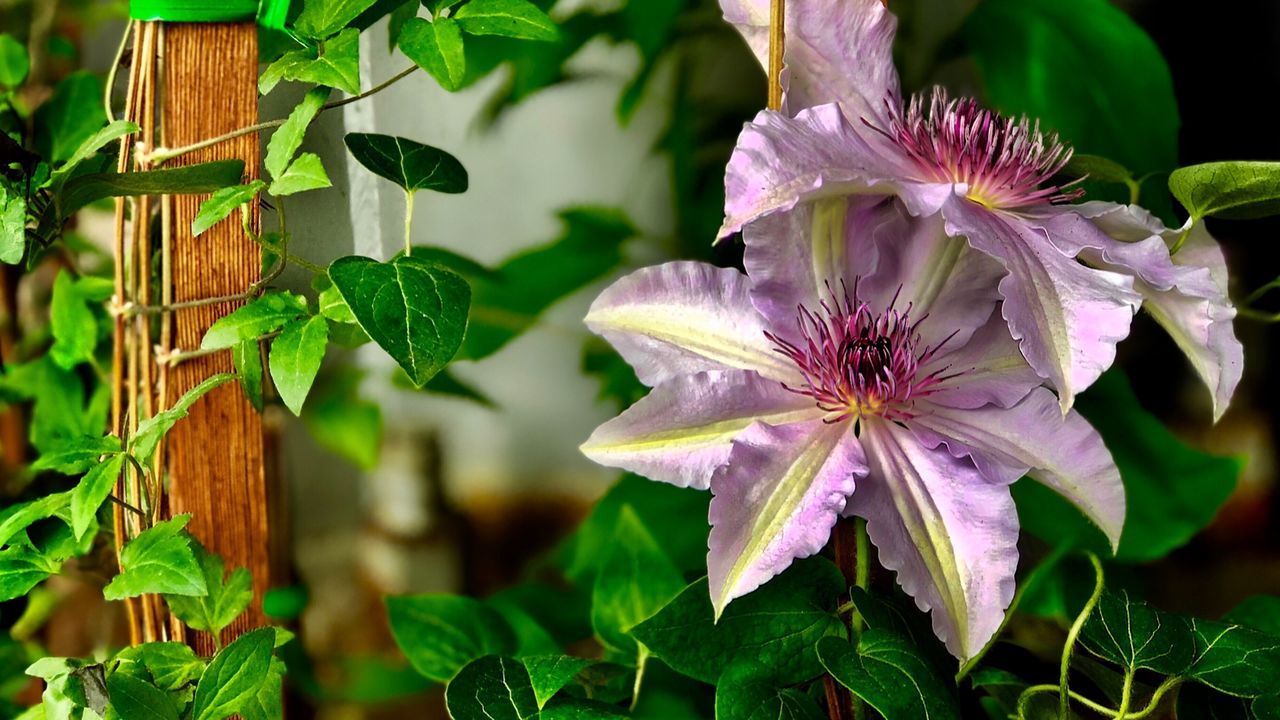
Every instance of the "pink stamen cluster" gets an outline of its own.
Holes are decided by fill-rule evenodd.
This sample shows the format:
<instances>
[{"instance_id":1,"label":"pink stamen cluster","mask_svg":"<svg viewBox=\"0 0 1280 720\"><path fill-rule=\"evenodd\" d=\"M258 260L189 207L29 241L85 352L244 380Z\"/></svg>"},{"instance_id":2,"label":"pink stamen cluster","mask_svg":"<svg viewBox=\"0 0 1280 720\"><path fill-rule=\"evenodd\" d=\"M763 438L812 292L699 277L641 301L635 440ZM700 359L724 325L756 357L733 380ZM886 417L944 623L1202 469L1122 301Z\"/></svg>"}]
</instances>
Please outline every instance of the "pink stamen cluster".
<instances>
[{"instance_id":1,"label":"pink stamen cluster","mask_svg":"<svg viewBox=\"0 0 1280 720\"><path fill-rule=\"evenodd\" d=\"M920 367L936 354L946 342L921 348L918 327L925 317L912 323L909 317L910 307L901 312L893 308L894 302L881 314L875 314L867 303L858 300L856 284L853 299L843 287L840 298L829 285L830 301L821 301L819 313L799 305L797 321L801 341L797 345L769 332L765 333L777 351L793 361L805 381L800 387L783 386L789 391L814 398L820 409L830 413L825 422L834 423L853 417L875 415L894 420L911 419L913 400L932 393L935 385L955 375L944 375L946 367L921 376Z\"/></svg>"},{"instance_id":2,"label":"pink stamen cluster","mask_svg":"<svg viewBox=\"0 0 1280 720\"><path fill-rule=\"evenodd\" d=\"M1080 180L1062 185L1047 184L1070 162L1073 150L1060 142L1056 133L1043 135L1037 120L1034 124L1027 118L1007 118L983 108L973 98L950 99L944 89L935 87L931 93L914 95L904 113L897 115L886 134L911 156L930 181L968 184L970 198L991 207L1014 208L1045 202L1069 202L1083 195L1083 189L1070 187Z\"/></svg>"}]
</instances>

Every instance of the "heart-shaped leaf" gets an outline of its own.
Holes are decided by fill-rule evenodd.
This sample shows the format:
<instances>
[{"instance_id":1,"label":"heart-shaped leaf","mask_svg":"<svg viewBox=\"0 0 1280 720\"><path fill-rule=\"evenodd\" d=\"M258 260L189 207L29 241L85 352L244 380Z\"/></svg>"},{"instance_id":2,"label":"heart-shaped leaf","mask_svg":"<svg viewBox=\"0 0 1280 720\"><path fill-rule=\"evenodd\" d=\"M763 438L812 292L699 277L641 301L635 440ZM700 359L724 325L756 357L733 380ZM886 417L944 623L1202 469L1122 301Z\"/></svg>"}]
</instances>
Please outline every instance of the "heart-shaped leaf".
<instances>
[{"instance_id":1,"label":"heart-shaped leaf","mask_svg":"<svg viewBox=\"0 0 1280 720\"><path fill-rule=\"evenodd\" d=\"M452 92L461 88L465 79L464 40L458 24L454 19L442 17L430 22L425 19L415 17L407 22L401 32L398 45L404 54L434 77L445 89Z\"/></svg>"},{"instance_id":2,"label":"heart-shaped leaf","mask_svg":"<svg viewBox=\"0 0 1280 720\"><path fill-rule=\"evenodd\" d=\"M442 150L403 138L377 134L353 133L345 136L345 142L352 155L366 168L378 175L392 181L409 192L426 189L444 193L456 194L467 191L469 182L466 170L456 158Z\"/></svg>"},{"instance_id":3,"label":"heart-shaped leaf","mask_svg":"<svg viewBox=\"0 0 1280 720\"><path fill-rule=\"evenodd\" d=\"M471 291L465 280L453 272L410 256L402 256L384 264L365 257L352 256L339 259L330 266L329 276L356 318L361 328L403 368L415 384L420 387L438 373L458 352L466 330Z\"/></svg>"},{"instance_id":4,"label":"heart-shaped leaf","mask_svg":"<svg viewBox=\"0 0 1280 720\"><path fill-rule=\"evenodd\" d=\"M286 325L282 333L272 344L269 359L269 365L272 379L283 402L295 415L299 415L320 367L328 342L328 324L324 317L314 316L305 321L301 319L295 320Z\"/></svg>"},{"instance_id":5,"label":"heart-shaped leaf","mask_svg":"<svg viewBox=\"0 0 1280 720\"><path fill-rule=\"evenodd\" d=\"M1177 169L1169 177L1169 189L1194 218L1210 216L1232 219L1253 219L1280 214L1280 163L1256 161L1227 161L1201 164Z\"/></svg>"},{"instance_id":6,"label":"heart-shaped leaf","mask_svg":"<svg viewBox=\"0 0 1280 720\"><path fill-rule=\"evenodd\" d=\"M494 35L521 39L554 42L559 38L559 31L554 22L539 8L526 0L473 0L456 12L455 16L464 31L474 35Z\"/></svg>"},{"instance_id":7,"label":"heart-shaped leaf","mask_svg":"<svg viewBox=\"0 0 1280 720\"><path fill-rule=\"evenodd\" d=\"M863 632L856 649L840 638L823 638L817 645L818 656L826 670L842 685L886 718L932 718L938 720L960 717L954 698L926 660L905 637L886 630L872 629Z\"/></svg>"}]
</instances>

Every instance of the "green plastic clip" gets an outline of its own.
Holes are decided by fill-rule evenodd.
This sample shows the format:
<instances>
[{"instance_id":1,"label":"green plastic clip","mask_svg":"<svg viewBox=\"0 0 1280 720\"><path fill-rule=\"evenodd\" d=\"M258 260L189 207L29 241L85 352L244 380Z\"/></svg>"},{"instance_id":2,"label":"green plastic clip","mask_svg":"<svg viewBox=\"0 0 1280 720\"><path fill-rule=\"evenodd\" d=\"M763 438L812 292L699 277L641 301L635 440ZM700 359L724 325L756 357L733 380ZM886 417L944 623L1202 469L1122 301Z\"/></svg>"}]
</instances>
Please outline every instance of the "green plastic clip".
<instances>
[{"instance_id":1,"label":"green plastic clip","mask_svg":"<svg viewBox=\"0 0 1280 720\"><path fill-rule=\"evenodd\" d=\"M283 31L289 10L290 0L130 0L130 15L134 20L181 22L237 22L256 20L263 27Z\"/></svg>"}]
</instances>

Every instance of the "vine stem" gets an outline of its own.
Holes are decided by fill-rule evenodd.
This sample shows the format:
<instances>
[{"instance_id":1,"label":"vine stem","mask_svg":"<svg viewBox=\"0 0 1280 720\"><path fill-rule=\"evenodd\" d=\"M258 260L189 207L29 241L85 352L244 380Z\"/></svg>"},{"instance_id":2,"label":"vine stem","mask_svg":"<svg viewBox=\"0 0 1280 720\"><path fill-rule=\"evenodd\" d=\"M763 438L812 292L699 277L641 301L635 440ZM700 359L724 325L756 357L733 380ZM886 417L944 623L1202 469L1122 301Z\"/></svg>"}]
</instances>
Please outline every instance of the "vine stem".
<instances>
[{"instance_id":1,"label":"vine stem","mask_svg":"<svg viewBox=\"0 0 1280 720\"><path fill-rule=\"evenodd\" d=\"M405 257L411 256L412 250L412 225L414 206L414 191L406 189L405 193L406 197L406 205L404 221L404 233Z\"/></svg>"},{"instance_id":2,"label":"vine stem","mask_svg":"<svg viewBox=\"0 0 1280 720\"><path fill-rule=\"evenodd\" d=\"M1060 664L1059 689L1059 707L1061 720L1068 720L1070 712L1069 674L1071 654L1075 644L1086 622L1099 601L1104 587L1104 572L1100 561L1094 553L1086 553L1093 567L1096 577L1095 587L1089 599L1069 629L1065 642Z\"/></svg>"},{"instance_id":3,"label":"vine stem","mask_svg":"<svg viewBox=\"0 0 1280 720\"><path fill-rule=\"evenodd\" d=\"M1135 672L1133 668L1128 668L1125 673L1120 704L1115 715L1115 720L1125 720L1129 715L1128 711L1132 698L1132 689Z\"/></svg>"},{"instance_id":4,"label":"vine stem","mask_svg":"<svg viewBox=\"0 0 1280 720\"><path fill-rule=\"evenodd\" d=\"M145 160L157 166L174 158L224 142L245 135L281 126L286 122L288 118L281 118L243 127L215 137L177 148L156 148L145 155ZM413 73L418 68L415 64L370 89L350 97L327 103L321 107L320 111L335 109L371 96L387 88Z\"/></svg>"},{"instance_id":5,"label":"vine stem","mask_svg":"<svg viewBox=\"0 0 1280 720\"><path fill-rule=\"evenodd\" d=\"M781 109L782 97L781 74L784 62L785 32L785 0L771 0L771 15L769 31L768 84L768 109L776 111Z\"/></svg>"}]
</instances>

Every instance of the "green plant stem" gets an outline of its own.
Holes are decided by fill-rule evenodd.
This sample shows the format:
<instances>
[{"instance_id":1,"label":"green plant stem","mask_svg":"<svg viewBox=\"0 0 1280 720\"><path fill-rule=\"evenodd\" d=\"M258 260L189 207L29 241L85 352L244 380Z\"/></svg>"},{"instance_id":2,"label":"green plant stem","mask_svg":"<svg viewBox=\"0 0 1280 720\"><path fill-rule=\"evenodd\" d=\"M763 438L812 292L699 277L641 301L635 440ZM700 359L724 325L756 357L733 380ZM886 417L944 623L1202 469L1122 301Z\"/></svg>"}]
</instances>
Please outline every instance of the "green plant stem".
<instances>
[{"instance_id":1,"label":"green plant stem","mask_svg":"<svg viewBox=\"0 0 1280 720\"><path fill-rule=\"evenodd\" d=\"M113 494L108 495L108 500L134 514L142 518L146 518L148 516L142 510L131 504L117 497Z\"/></svg>"},{"instance_id":2,"label":"green plant stem","mask_svg":"<svg viewBox=\"0 0 1280 720\"><path fill-rule=\"evenodd\" d=\"M1096 577L1095 588L1088 601L1075 620L1069 630L1065 641L1060 663L1059 689L1060 707L1060 720L1068 720L1069 716L1070 697L1069 688L1069 675L1071 654L1078 637L1090 615L1100 599L1104 584L1104 572L1100 561L1094 553L1086 553L1094 568Z\"/></svg>"},{"instance_id":3,"label":"green plant stem","mask_svg":"<svg viewBox=\"0 0 1280 720\"><path fill-rule=\"evenodd\" d=\"M1134 677L1134 669L1130 668L1126 670L1122 690L1122 695L1119 707L1114 716L1116 720L1125 720L1128 716L1128 712L1132 697L1132 689Z\"/></svg>"},{"instance_id":4,"label":"green plant stem","mask_svg":"<svg viewBox=\"0 0 1280 720\"><path fill-rule=\"evenodd\" d=\"M1170 250L1170 254L1171 256L1175 254L1183 247L1196 223L1201 221L1199 218L1193 216L1190 220L1186 229L1179 236Z\"/></svg>"},{"instance_id":5,"label":"green plant stem","mask_svg":"<svg viewBox=\"0 0 1280 720\"><path fill-rule=\"evenodd\" d=\"M1020 720L1026 720L1028 717L1026 713L1029 707L1030 701L1036 695L1061 692L1057 685L1044 684L1028 687L1019 698L1016 717ZM1071 691L1068 698L1076 701L1092 710L1109 718L1113 718L1115 711L1089 698ZM1138 716L1130 716L1130 720L1134 720Z\"/></svg>"},{"instance_id":6,"label":"green plant stem","mask_svg":"<svg viewBox=\"0 0 1280 720\"><path fill-rule=\"evenodd\" d=\"M405 246L405 257L411 256L412 248L412 224L414 205L414 191L410 190L405 190L406 202L406 207L404 220L405 230L405 236L404 240Z\"/></svg>"}]
</instances>

